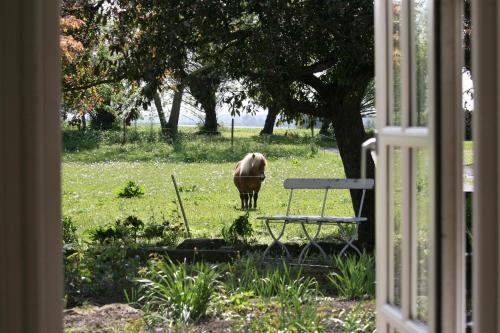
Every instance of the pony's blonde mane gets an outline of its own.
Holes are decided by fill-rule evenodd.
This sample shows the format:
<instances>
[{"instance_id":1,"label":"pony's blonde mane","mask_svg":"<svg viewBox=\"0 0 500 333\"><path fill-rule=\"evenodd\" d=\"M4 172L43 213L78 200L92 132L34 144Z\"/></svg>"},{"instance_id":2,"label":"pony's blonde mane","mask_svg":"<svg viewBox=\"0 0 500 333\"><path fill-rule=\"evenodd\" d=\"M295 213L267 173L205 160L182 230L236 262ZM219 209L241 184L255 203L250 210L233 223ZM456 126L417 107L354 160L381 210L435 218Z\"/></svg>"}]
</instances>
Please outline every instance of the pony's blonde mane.
<instances>
[{"instance_id":1,"label":"pony's blonde mane","mask_svg":"<svg viewBox=\"0 0 500 333\"><path fill-rule=\"evenodd\" d=\"M247 176L252 174L252 172L258 170L258 169L262 164L266 165L266 160L262 153L248 153L243 159L240 163L240 175L243 176Z\"/></svg>"}]
</instances>

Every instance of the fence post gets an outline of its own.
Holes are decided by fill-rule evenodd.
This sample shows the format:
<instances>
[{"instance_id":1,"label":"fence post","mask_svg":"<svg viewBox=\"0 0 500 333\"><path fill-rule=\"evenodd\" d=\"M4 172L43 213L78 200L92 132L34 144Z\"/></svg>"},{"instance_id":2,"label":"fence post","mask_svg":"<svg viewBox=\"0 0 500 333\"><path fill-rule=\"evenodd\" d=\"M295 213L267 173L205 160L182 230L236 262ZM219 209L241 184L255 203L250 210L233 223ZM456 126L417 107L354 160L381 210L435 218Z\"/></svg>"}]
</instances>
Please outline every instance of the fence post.
<instances>
[{"instance_id":1,"label":"fence post","mask_svg":"<svg viewBox=\"0 0 500 333\"><path fill-rule=\"evenodd\" d=\"M188 237L191 237L191 235L188 223L181 199L178 189L176 181L174 175L172 174L171 176L175 190L176 194L181 210L182 215L186 229Z\"/></svg>"},{"instance_id":2,"label":"fence post","mask_svg":"<svg viewBox=\"0 0 500 333\"><path fill-rule=\"evenodd\" d=\"M231 125L231 147L233 150L234 140L234 118L232 118Z\"/></svg>"}]
</instances>

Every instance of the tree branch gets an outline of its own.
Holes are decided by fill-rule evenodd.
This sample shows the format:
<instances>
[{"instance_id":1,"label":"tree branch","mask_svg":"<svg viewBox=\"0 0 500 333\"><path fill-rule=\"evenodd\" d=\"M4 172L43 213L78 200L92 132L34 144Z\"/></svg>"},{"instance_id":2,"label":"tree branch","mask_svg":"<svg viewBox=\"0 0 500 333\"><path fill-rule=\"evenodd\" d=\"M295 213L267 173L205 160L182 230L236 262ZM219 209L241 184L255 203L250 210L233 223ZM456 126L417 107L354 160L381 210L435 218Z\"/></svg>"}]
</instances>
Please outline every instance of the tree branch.
<instances>
[{"instance_id":1,"label":"tree branch","mask_svg":"<svg viewBox=\"0 0 500 333\"><path fill-rule=\"evenodd\" d=\"M119 82L126 78L126 77L127 76L124 75L113 78L104 79L86 83L79 86L67 86L63 87L63 92L70 92L74 91L85 90L102 84L115 83Z\"/></svg>"}]
</instances>

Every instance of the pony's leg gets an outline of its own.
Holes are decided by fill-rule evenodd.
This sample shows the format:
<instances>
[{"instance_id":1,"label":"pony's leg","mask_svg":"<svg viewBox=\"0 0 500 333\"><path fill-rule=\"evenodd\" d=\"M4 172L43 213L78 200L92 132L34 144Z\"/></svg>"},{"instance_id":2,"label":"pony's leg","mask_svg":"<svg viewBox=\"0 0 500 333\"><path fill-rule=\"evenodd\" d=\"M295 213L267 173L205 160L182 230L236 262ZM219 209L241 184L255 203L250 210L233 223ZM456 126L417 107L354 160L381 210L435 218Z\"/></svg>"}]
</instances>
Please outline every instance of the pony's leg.
<instances>
[{"instance_id":1,"label":"pony's leg","mask_svg":"<svg viewBox=\"0 0 500 333\"><path fill-rule=\"evenodd\" d=\"M248 195L248 208L250 208L251 210L252 206L253 192L250 192Z\"/></svg>"},{"instance_id":2,"label":"pony's leg","mask_svg":"<svg viewBox=\"0 0 500 333\"><path fill-rule=\"evenodd\" d=\"M242 209L246 208L245 207L245 195L247 194L243 193L240 192L241 208Z\"/></svg>"},{"instance_id":3,"label":"pony's leg","mask_svg":"<svg viewBox=\"0 0 500 333\"><path fill-rule=\"evenodd\" d=\"M258 191L255 191L254 194L254 208L258 208L257 207Z\"/></svg>"}]
</instances>

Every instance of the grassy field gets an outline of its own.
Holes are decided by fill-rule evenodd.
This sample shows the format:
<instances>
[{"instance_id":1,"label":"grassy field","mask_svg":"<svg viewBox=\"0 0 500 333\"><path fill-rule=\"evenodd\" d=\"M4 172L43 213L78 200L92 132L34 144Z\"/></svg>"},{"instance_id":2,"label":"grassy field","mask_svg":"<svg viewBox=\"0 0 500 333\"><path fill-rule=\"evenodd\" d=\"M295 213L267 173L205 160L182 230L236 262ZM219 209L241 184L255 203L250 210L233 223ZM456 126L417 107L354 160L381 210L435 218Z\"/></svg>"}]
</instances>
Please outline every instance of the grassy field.
<instances>
[{"instance_id":1,"label":"grassy field","mask_svg":"<svg viewBox=\"0 0 500 333\"><path fill-rule=\"evenodd\" d=\"M341 159L337 153L327 152L323 148L336 146L330 138L312 138L308 130L276 130L276 135L266 138L258 137L258 129L236 129L233 149L231 147L229 130L223 128L221 136L206 136L195 134L195 128L182 127L179 139L169 143L160 141L157 127L139 126L129 131L126 144L121 146L121 135L120 131L82 133L68 128L63 133L64 144L63 165L63 214L72 217L79 228L79 233L85 237L85 230L92 226L109 223L129 215L135 215L145 222L152 220L159 222L164 218L171 220L179 220L175 195L170 175L174 174L178 182L191 230L194 236L220 237L222 227L229 224L243 212L239 208L239 195L232 182L232 174L235 163L248 152L257 151L264 153L268 160L267 176L259 196L258 209L249 213L260 243L269 241L260 223L254 219L259 215L284 214L289 194L282 187L283 180L290 177L344 177ZM292 205L292 214L318 214L321 208L322 194L314 191L303 191L295 196ZM352 215L350 196L347 191L337 191L330 199L327 212L342 215ZM118 199L113 192L124 185L129 179L145 187L145 193L142 197L129 199ZM291 228L287 239L297 241L303 237L298 228Z\"/></svg>"},{"instance_id":2,"label":"grassy field","mask_svg":"<svg viewBox=\"0 0 500 333\"><path fill-rule=\"evenodd\" d=\"M464 165L468 166L472 166L474 157L473 154L473 141L465 141L464 144L464 148L463 155Z\"/></svg>"}]
</instances>

